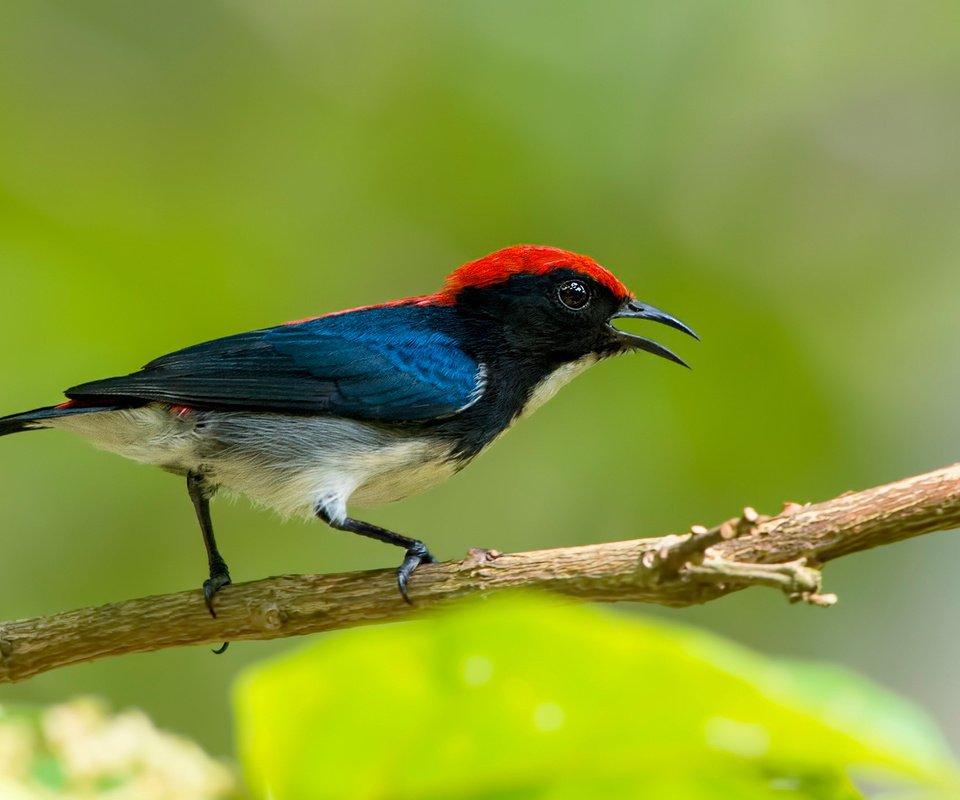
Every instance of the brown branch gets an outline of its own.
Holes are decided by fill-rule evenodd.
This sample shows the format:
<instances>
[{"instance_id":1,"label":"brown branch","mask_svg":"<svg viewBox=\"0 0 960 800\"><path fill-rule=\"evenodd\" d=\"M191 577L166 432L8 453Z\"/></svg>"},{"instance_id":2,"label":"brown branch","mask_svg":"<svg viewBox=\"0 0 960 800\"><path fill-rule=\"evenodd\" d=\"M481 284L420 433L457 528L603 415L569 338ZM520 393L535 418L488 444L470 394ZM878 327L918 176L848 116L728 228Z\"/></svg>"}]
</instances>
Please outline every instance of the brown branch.
<instances>
[{"instance_id":1,"label":"brown branch","mask_svg":"<svg viewBox=\"0 0 960 800\"><path fill-rule=\"evenodd\" d=\"M819 565L843 555L935 531L960 527L960 464L807 507L789 503L777 517L763 518L751 510L710 530L696 526L689 534L511 554L474 550L462 561L420 566L409 587L416 606L406 606L397 593L394 570L278 577L226 587L217 597L218 618L209 617L199 590L146 598L0 624L0 682L16 682L52 669L106 657L178 646L292 636L405 618L455 598L520 588L546 589L589 601L637 601L679 606L702 603L755 584L782 589L791 599L829 606L836 598L821 593Z\"/></svg>"}]
</instances>

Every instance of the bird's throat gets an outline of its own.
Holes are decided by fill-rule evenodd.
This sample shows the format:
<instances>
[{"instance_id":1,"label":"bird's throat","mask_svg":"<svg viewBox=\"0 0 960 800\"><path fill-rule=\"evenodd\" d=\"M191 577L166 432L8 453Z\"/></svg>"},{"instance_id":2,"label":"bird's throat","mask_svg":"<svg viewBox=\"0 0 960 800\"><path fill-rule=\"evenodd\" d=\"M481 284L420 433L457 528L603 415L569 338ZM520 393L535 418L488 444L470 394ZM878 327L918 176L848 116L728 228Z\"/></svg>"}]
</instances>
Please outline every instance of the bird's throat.
<instances>
[{"instance_id":1,"label":"bird's throat","mask_svg":"<svg viewBox=\"0 0 960 800\"><path fill-rule=\"evenodd\" d=\"M574 378L595 364L600 358L594 354L589 354L574 361L564 364L553 371L535 385L530 394L528 399L519 412L517 419L523 418L530 415L555 395L560 389Z\"/></svg>"}]
</instances>

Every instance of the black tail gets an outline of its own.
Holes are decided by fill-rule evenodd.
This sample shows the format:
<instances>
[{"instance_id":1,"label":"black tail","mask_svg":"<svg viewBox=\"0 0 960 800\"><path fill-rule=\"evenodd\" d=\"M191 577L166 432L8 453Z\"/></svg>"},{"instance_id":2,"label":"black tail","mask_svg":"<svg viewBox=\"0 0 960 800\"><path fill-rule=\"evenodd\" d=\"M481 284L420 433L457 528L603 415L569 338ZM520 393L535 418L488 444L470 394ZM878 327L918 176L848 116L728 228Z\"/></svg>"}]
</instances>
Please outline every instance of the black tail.
<instances>
[{"instance_id":1,"label":"black tail","mask_svg":"<svg viewBox=\"0 0 960 800\"><path fill-rule=\"evenodd\" d=\"M61 405L41 408L0 418L0 436L16 433L27 430L41 429L47 427L44 423L49 420L71 415L115 410L117 406L81 406Z\"/></svg>"}]
</instances>

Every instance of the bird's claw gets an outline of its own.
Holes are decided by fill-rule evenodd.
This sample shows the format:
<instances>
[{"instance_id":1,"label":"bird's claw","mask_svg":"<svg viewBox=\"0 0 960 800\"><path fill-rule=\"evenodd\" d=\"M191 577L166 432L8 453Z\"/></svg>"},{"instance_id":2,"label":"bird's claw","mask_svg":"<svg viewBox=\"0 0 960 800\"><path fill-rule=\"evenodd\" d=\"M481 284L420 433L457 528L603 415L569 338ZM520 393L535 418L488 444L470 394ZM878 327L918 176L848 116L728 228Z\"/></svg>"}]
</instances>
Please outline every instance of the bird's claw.
<instances>
[{"instance_id":1,"label":"bird's claw","mask_svg":"<svg viewBox=\"0 0 960 800\"><path fill-rule=\"evenodd\" d=\"M435 559L424 543L418 541L408 548L404 559L397 572L397 581L400 593L407 604L414 605L407 591L407 587L409 578L416 568L422 563L435 563Z\"/></svg>"},{"instance_id":2,"label":"bird's claw","mask_svg":"<svg viewBox=\"0 0 960 800\"><path fill-rule=\"evenodd\" d=\"M203 584L203 593L206 605L210 614L214 618L218 617L213 607L213 599L216 593L224 586L231 584L231 578L225 567L220 571L212 572L210 576ZM230 641L226 641L218 648L211 651L217 655L223 654L227 649Z\"/></svg>"},{"instance_id":3,"label":"bird's claw","mask_svg":"<svg viewBox=\"0 0 960 800\"><path fill-rule=\"evenodd\" d=\"M211 616L215 618L218 617L213 606L213 599L216 593L223 587L232 583L229 572L225 571L211 573L210 577L203 582L203 593L206 605Z\"/></svg>"}]
</instances>

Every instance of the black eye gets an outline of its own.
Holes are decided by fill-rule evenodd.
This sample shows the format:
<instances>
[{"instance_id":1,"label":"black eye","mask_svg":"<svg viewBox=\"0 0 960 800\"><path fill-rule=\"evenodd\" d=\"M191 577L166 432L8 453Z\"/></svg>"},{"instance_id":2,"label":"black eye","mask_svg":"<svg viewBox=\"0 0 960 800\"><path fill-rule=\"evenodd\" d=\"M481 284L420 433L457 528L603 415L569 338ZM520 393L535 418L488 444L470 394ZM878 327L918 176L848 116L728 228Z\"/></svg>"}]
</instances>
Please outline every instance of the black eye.
<instances>
[{"instance_id":1,"label":"black eye","mask_svg":"<svg viewBox=\"0 0 960 800\"><path fill-rule=\"evenodd\" d=\"M590 292L587 286L583 282L575 280L565 282L558 287L557 292L557 297L563 305L572 310L581 310L587 306L590 300Z\"/></svg>"}]
</instances>

